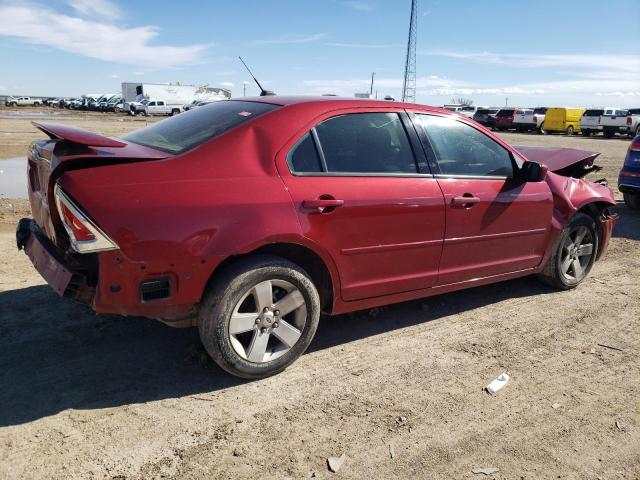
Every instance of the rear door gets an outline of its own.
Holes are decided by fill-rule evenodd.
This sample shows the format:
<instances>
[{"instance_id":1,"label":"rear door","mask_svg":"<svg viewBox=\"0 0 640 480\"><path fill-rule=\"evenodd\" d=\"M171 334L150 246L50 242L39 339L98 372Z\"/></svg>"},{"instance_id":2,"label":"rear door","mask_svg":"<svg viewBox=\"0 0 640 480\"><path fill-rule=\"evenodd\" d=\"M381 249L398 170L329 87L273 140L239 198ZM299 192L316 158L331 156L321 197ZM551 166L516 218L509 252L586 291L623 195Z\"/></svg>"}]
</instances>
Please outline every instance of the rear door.
<instances>
[{"instance_id":1,"label":"rear door","mask_svg":"<svg viewBox=\"0 0 640 480\"><path fill-rule=\"evenodd\" d=\"M428 153L431 157L429 161L444 195L446 215L446 229L438 283L442 285L457 283L530 269L540 264L545 251L546 239L551 225L553 202L550 190L546 182L523 182L517 178L518 161L504 146L471 125L452 118L437 115L417 114L415 118Z\"/></svg>"},{"instance_id":2,"label":"rear door","mask_svg":"<svg viewBox=\"0 0 640 480\"><path fill-rule=\"evenodd\" d=\"M442 193L434 177L427 172L426 160L413 126L404 112L386 109L353 109L330 113L318 118L314 126L293 138L277 156L278 169L292 197L304 234L332 257L339 270L342 298L348 301L426 288L436 284L445 226L444 205Z\"/></svg>"}]
</instances>

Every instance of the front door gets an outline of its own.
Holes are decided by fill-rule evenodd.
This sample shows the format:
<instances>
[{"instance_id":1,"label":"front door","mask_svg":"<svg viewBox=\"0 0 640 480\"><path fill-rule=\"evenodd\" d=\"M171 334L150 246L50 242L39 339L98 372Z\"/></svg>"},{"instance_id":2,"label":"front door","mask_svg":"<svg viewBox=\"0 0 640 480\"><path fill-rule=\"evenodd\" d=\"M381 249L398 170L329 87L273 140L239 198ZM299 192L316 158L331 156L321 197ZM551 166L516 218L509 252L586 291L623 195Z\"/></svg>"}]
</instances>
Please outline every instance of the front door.
<instances>
[{"instance_id":1,"label":"front door","mask_svg":"<svg viewBox=\"0 0 640 480\"><path fill-rule=\"evenodd\" d=\"M383 110L374 112L358 113L348 111L325 119L290 143L292 148L285 148L278 162L278 167L298 212L303 234L326 249L337 265L340 277L342 298L348 301L426 288L436 284L444 231L444 205L441 190L433 176L419 172L417 164L425 158L412 125L398 112Z\"/></svg>"},{"instance_id":2,"label":"front door","mask_svg":"<svg viewBox=\"0 0 640 480\"><path fill-rule=\"evenodd\" d=\"M468 123L442 116L419 114L415 117L422 130L429 154L435 156L431 163L444 196L446 208L446 230L438 284L443 285L467 281L530 269L539 265L545 252L546 240L551 225L553 206L552 194L546 182L523 182L517 175L518 163L512 153L499 143Z\"/></svg>"}]
</instances>

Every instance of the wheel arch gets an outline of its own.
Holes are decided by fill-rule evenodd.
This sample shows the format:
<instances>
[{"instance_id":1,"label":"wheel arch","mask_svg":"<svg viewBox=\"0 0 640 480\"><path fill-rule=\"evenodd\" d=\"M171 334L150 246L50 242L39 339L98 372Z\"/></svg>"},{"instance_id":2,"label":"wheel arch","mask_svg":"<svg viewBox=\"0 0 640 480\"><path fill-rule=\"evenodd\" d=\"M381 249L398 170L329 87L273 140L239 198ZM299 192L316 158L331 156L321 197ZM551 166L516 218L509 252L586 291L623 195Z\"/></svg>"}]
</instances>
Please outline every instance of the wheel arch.
<instances>
[{"instance_id":1,"label":"wheel arch","mask_svg":"<svg viewBox=\"0 0 640 480\"><path fill-rule=\"evenodd\" d=\"M582 213L587 215L593 219L596 226L598 238L598 251L596 255L596 259L600 258L602 252L608 243L608 239L602 238L606 231L603 227L603 212L606 212L606 209L612 206L609 202L595 200L584 204L579 207L576 213Z\"/></svg>"},{"instance_id":2,"label":"wheel arch","mask_svg":"<svg viewBox=\"0 0 640 480\"><path fill-rule=\"evenodd\" d=\"M331 260L328 260L309 246L288 241L284 241L265 244L246 252L230 255L217 266L211 274L203 292L213 283L223 276L225 271L232 265L242 260L255 255L272 255L289 260L297 265L307 272L317 289L320 299L322 312L331 313L336 299L339 293L339 280L336 269Z\"/></svg>"}]
</instances>

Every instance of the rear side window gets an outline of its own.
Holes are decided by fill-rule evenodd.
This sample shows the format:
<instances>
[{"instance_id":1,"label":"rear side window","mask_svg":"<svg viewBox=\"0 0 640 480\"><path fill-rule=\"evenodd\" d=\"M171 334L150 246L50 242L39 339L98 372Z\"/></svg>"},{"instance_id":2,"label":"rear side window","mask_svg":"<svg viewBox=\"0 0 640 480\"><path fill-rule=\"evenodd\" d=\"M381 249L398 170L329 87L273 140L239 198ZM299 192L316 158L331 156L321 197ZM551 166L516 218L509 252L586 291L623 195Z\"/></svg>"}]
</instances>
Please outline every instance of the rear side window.
<instances>
[{"instance_id":1,"label":"rear side window","mask_svg":"<svg viewBox=\"0 0 640 480\"><path fill-rule=\"evenodd\" d=\"M237 126L278 108L280 106L266 103L227 100L217 102L185 112L131 133L122 137L126 141L174 154L179 154L194 148L203 143Z\"/></svg>"},{"instance_id":2,"label":"rear side window","mask_svg":"<svg viewBox=\"0 0 640 480\"><path fill-rule=\"evenodd\" d=\"M510 152L483 133L464 123L448 118L419 114L417 117L421 126L425 131L436 156L436 161L441 174L453 176L458 175L480 177L488 176L493 177L513 177L513 165Z\"/></svg>"},{"instance_id":3,"label":"rear side window","mask_svg":"<svg viewBox=\"0 0 640 480\"><path fill-rule=\"evenodd\" d=\"M512 109L501 109L497 114L498 117L508 117L513 116L514 112L514 110Z\"/></svg>"},{"instance_id":4,"label":"rear side window","mask_svg":"<svg viewBox=\"0 0 640 480\"><path fill-rule=\"evenodd\" d=\"M311 133L307 133L297 143L290 152L287 159L291 169L297 173L312 173L323 172L320 157L317 151L316 146Z\"/></svg>"},{"instance_id":5,"label":"rear side window","mask_svg":"<svg viewBox=\"0 0 640 480\"><path fill-rule=\"evenodd\" d=\"M359 113L343 115L331 118L313 127L319 141L320 149L317 153L324 162L328 173L416 174L418 170L412 148L401 120L397 113ZM291 154L290 165L294 171L299 172L297 163L307 166L317 163L298 160L303 155L297 151L302 149L311 154L311 148L307 146L308 140L303 139Z\"/></svg>"}]
</instances>

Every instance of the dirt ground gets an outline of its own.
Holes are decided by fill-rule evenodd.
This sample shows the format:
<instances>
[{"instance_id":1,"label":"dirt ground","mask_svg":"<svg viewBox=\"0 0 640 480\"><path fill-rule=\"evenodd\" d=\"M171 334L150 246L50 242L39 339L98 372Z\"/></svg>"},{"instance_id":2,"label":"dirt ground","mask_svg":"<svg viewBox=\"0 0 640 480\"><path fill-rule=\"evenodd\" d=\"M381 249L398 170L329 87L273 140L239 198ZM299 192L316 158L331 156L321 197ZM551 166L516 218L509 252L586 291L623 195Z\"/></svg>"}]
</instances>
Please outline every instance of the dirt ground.
<instances>
[{"instance_id":1,"label":"dirt ground","mask_svg":"<svg viewBox=\"0 0 640 480\"><path fill-rule=\"evenodd\" d=\"M25 201L1 200L0 206L0 479L33 478L89 479L214 478L367 478L640 479L640 281L640 215L618 205L620 216L609 251L578 289L560 293L526 278L351 315L322 319L316 338L307 353L281 375L250 383L227 375L205 356L194 329L176 330L147 319L96 315L84 307L58 298L44 283L23 253L16 250L12 224L29 210ZM566 146L602 152L600 174L615 183L629 140L554 136L503 134L513 144ZM16 148L9 156L23 155L27 142L37 136L26 120L0 119L0 159L10 144ZM112 135L138 125L137 120L89 119L72 123ZM483 387L505 370L513 378L495 397L483 392ZM327 471L327 457L345 454L346 459L338 474ZM475 468L498 468L491 477L472 473Z\"/></svg>"}]
</instances>

